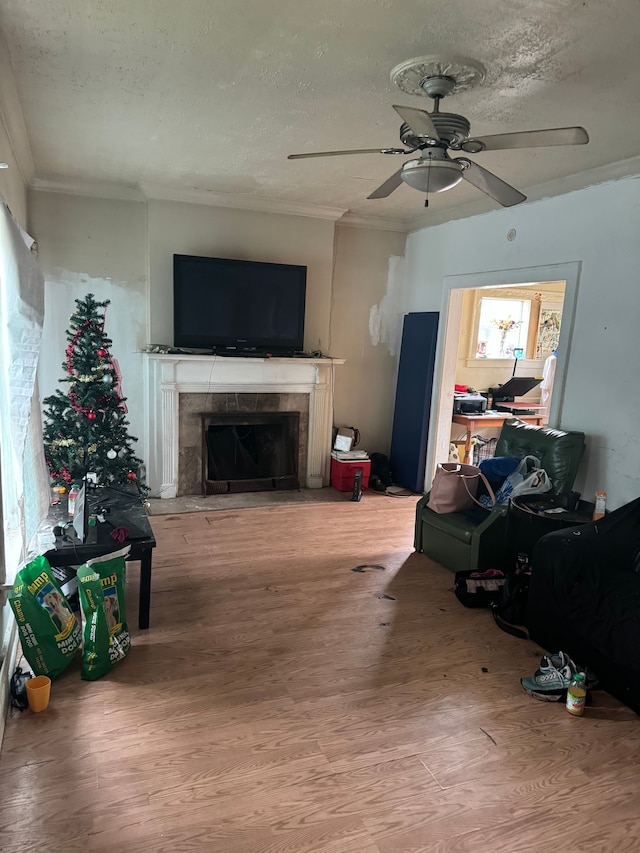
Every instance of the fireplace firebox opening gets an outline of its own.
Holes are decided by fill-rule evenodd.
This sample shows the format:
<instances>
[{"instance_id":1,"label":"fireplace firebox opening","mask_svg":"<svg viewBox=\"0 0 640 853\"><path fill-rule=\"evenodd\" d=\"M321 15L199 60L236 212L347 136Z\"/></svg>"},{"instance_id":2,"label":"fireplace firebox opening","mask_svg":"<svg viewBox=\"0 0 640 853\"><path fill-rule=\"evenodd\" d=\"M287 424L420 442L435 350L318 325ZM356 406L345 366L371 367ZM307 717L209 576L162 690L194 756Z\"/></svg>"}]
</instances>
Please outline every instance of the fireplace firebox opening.
<instances>
[{"instance_id":1,"label":"fireplace firebox opening","mask_svg":"<svg viewBox=\"0 0 640 853\"><path fill-rule=\"evenodd\" d=\"M296 412L266 412L234 413L201 414L203 449L203 490L205 495L223 493L291 489L299 489L298 455L300 414Z\"/></svg>"}]
</instances>

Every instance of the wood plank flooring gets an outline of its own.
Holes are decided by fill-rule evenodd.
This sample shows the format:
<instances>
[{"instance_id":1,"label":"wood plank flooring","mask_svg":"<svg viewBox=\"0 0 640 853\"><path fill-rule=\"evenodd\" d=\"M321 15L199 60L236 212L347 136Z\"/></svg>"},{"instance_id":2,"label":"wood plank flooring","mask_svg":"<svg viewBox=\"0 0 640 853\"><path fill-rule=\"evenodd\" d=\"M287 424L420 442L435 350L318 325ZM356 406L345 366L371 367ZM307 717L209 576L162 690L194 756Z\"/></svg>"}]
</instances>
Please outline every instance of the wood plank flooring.
<instances>
[{"instance_id":1,"label":"wood plank flooring","mask_svg":"<svg viewBox=\"0 0 640 853\"><path fill-rule=\"evenodd\" d=\"M78 664L53 683L50 708L42 714L11 712L0 757L0 851L34 851L214 851L218 853L483 853L487 851L557 851L567 844L581 851L636 851L640 849L640 732L637 716L602 691L582 719L570 716L560 704L536 702L523 692L518 679L536 669L541 652L534 644L499 632L487 611L465 610L453 596L453 574L412 549L415 500L366 492L361 502L293 505L153 517L158 546L154 556L151 629L137 631L138 568L132 564L127 584L133 646L129 657L100 682L81 682ZM386 570L351 571L360 564L381 564Z\"/></svg>"}]
</instances>

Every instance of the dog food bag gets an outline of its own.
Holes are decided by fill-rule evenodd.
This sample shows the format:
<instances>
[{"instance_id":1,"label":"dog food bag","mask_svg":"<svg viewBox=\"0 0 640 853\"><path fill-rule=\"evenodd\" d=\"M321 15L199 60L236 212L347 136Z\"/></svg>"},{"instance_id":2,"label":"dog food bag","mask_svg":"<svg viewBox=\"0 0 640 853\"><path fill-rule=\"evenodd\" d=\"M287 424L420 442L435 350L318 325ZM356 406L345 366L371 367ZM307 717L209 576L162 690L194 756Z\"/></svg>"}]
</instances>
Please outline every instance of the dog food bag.
<instances>
[{"instance_id":1,"label":"dog food bag","mask_svg":"<svg viewBox=\"0 0 640 853\"><path fill-rule=\"evenodd\" d=\"M126 619L125 600L125 561L130 549L129 545L125 549L92 559L78 569L77 575L80 600L84 619L84 641L81 677L85 680L96 680L106 674L129 653L131 641Z\"/></svg>"},{"instance_id":2,"label":"dog food bag","mask_svg":"<svg viewBox=\"0 0 640 853\"><path fill-rule=\"evenodd\" d=\"M24 655L36 675L45 675L53 679L67 668L81 644L81 628L66 598L62 592L46 557L40 555L19 570L13 588L9 593L9 601L19 626L19 634Z\"/></svg>"}]
</instances>

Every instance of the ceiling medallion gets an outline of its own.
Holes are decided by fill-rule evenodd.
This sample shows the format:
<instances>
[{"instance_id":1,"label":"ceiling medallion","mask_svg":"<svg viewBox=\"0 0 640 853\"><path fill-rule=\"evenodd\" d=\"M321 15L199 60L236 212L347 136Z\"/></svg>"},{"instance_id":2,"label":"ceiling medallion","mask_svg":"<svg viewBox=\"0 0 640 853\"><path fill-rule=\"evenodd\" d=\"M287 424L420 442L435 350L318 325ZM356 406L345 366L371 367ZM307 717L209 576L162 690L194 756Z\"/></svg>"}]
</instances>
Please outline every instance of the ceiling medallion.
<instances>
[{"instance_id":1,"label":"ceiling medallion","mask_svg":"<svg viewBox=\"0 0 640 853\"><path fill-rule=\"evenodd\" d=\"M391 81L401 90L409 94L426 95L424 84L429 78L449 78L453 83L447 94L459 93L484 82L486 72L484 66L475 60L460 56L443 57L433 56L423 56L407 60L394 67L390 73Z\"/></svg>"}]
</instances>

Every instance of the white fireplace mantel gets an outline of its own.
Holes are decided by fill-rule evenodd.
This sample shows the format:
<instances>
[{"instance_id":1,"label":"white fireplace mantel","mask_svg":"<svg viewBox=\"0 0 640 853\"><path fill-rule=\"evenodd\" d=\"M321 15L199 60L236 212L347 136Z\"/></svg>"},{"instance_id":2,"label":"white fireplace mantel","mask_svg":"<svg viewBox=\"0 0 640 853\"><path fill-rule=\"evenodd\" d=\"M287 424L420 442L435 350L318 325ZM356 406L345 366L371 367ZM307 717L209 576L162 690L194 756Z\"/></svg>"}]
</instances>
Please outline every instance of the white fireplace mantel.
<instances>
[{"instance_id":1,"label":"white fireplace mantel","mask_svg":"<svg viewBox=\"0 0 640 853\"><path fill-rule=\"evenodd\" d=\"M145 353L145 384L148 397L148 412L147 432L149 443L147 466L147 482L154 497L171 498L176 497L178 484L179 432L178 427L179 395L186 393L301 393L309 395L309 425L306 487L319 488L328 483L328 469L332 435L334 366L344 363L344 359L319 358L239 358L208 355L186 355Z\"/></svg>"}]
</instances>

